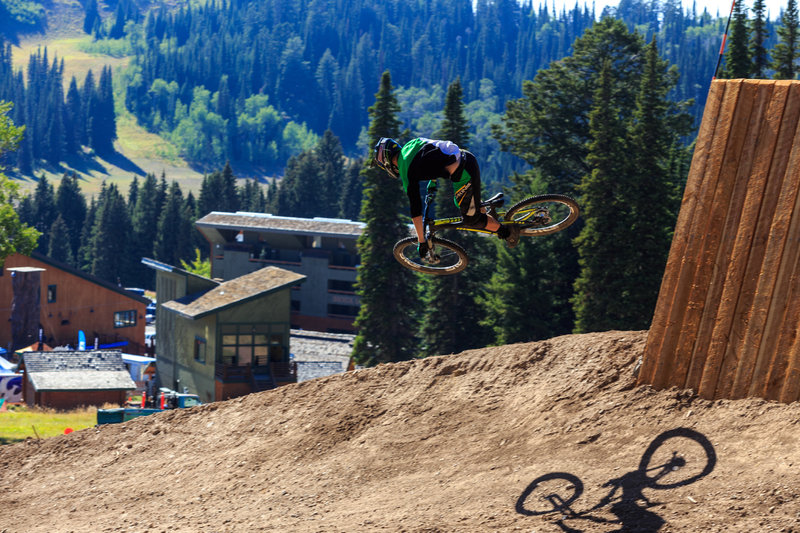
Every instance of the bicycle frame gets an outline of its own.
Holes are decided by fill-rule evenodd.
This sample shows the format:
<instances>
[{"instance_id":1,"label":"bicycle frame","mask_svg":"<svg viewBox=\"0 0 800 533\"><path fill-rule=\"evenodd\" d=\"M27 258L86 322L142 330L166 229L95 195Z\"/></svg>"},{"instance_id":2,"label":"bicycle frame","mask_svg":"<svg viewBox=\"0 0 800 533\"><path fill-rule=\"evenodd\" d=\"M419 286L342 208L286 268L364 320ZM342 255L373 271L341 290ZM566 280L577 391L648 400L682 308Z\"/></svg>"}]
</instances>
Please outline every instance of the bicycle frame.
<instances>
[{"instance_id":1,"label":"bicycle frame","mask_svg":"<svg viewBox=\"0 0 800 533\"><path fill-rule=\"evenodd\" d=\"M430 209L432 208L437 191L436 182L430 182L435 185L429 185L427 191L425 198L425 203L423 219L423 228L425 236L428 240L437 232L447 230L467 231L488 234L496 233L486 229L469 227L464 222L463 217L456 217L440 219L434 219L429 216ZM492 217L499 221L503 213L498 214L495 207L502 206L503 200L501 199L499 204L490 200L481 202L480 208L486 208L486 214Z\"/></svg>"}]
</instances>

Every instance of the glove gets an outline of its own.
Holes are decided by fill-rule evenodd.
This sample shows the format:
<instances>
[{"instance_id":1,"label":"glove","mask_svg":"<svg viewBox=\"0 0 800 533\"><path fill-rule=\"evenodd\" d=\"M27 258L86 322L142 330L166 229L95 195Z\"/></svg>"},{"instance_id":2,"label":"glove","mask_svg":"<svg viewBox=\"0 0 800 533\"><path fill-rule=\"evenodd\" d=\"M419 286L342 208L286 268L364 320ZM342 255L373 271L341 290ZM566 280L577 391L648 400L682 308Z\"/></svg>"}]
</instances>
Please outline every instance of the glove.
<instances>
[{"instance_id":1,"label":"glove","mask_svg":"<svg viewBox=\"0 0 800 533\"><path fill-rule=\"evenodd\" d=\"M417 247L420 258L424 259L427 255L429 251L429 246L427 242L428 241L424 241L426 242L418 243L418 247Z\"/></svg>"}]
</instances>

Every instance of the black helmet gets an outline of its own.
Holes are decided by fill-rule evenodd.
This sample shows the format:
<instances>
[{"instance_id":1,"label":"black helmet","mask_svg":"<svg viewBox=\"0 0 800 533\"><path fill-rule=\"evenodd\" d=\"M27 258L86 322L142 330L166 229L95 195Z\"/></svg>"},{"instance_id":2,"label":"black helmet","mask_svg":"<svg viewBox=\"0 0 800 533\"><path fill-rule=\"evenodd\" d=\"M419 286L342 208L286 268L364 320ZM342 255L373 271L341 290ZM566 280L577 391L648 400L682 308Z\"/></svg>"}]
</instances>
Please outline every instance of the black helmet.
<instances>
[{"instance_id":1,"label":"black helmet","mask_svg":"<svg viewBox=\"0 0 800 533\"><path fill-rule=\"evenodd\" d=\"M392 176L396 178L400 175L397 167L393 162L394 157L399 154L401 147L394 139L388 138L381 138L375 146L374 149L374 161L379 167L387 172Z\"/></svg>"}]
</instances>

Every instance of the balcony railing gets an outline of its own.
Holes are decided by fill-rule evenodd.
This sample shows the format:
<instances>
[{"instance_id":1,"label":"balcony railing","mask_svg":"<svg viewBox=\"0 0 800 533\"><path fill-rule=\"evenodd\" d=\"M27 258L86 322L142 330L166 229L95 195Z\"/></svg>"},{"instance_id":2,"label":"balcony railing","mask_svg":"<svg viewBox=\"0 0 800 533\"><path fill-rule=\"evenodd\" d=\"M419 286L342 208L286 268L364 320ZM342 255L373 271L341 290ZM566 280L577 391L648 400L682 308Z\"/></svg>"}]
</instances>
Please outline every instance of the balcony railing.
<instances>
[{"instance_id":1,"label":"balcony railing","mask_svg":"<svg viewBox=\"0 0 800 533\"><path fill-rule=\"evenodd\" d=\"M263 365L242 365L242 366L218 363L215 366L215 378L223 382L243 382L248 383L253 382L256 376L267 374L271 375L275 382L296 382L297 376L297 366L295 362L274 362Z\"/></svg>"}]
</instances>

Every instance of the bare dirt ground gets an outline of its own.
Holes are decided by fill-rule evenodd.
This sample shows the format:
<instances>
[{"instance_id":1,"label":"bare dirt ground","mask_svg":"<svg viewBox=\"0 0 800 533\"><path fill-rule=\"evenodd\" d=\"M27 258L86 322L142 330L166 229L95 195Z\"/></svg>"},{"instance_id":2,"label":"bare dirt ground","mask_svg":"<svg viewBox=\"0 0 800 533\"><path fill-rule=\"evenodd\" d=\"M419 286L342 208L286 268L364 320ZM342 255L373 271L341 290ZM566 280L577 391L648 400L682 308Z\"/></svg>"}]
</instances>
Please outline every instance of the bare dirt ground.
<instances>
[{"instance_id":1,"label":"bare dirt ground","mask_svg":"<svg viewBox=\"0 0 800 533\"><path fill-rule=\"evenodd\" d=\"M338 532L368 531L413 532L533 531L538 532L800 532L800 404L783 405L756 399L711 402L694 397L691 392L634 387L634 369L644 347L647 332L610 332L559 337L547 341L497 347L355 371L218 403L0 448L0 532L249 532L253 531Z\"/></svg>"}]
</instances>

